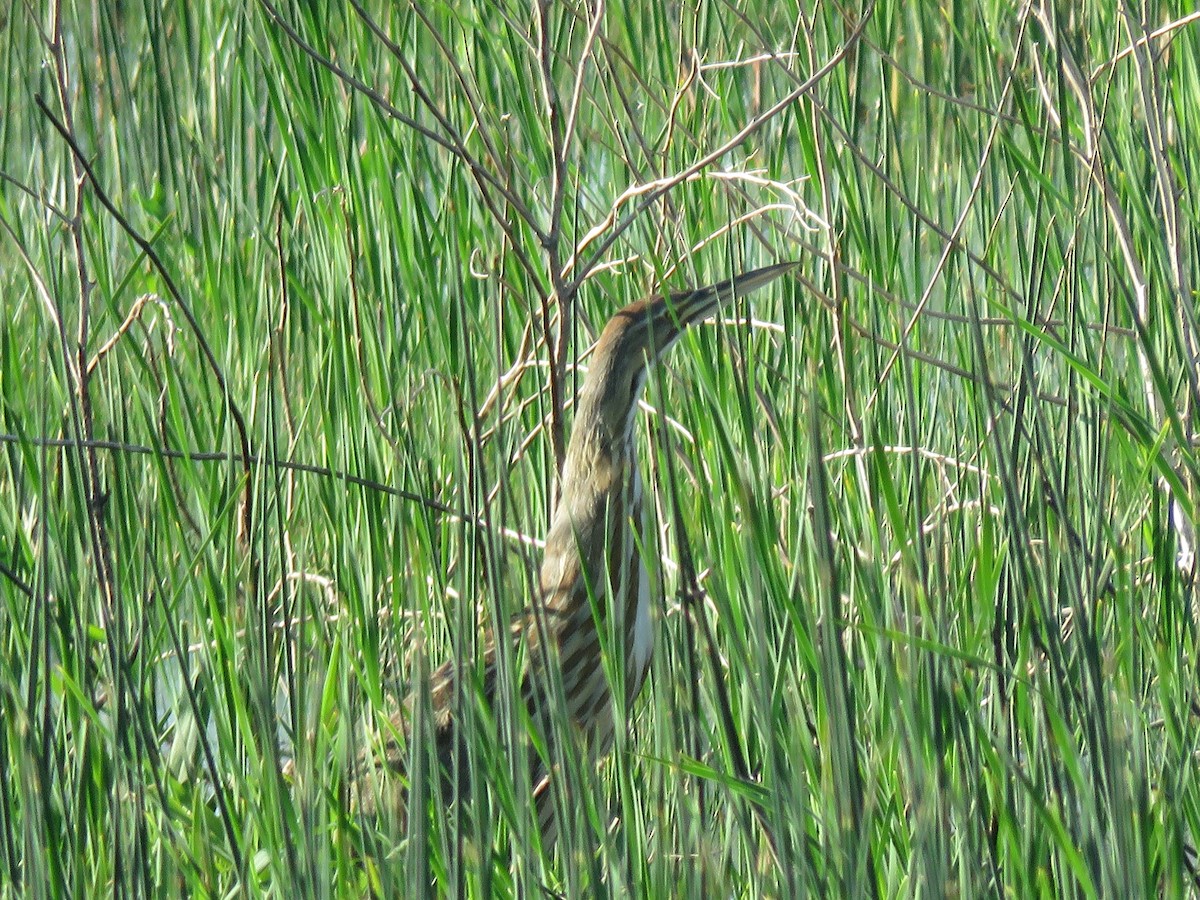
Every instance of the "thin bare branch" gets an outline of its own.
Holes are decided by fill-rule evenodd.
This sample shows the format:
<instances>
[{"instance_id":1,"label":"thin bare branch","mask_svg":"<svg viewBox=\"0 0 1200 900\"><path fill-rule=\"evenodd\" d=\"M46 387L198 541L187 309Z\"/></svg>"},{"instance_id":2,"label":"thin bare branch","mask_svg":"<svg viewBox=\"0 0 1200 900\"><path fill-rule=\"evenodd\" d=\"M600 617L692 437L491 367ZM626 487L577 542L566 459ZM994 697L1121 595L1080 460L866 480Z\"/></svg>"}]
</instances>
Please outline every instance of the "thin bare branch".
<instances>
[{"instance_id":1,"label":"thin bare branch","mask_svg":"<svg viewBox=\"0 0 1200 900\"><path fill-rule=\"evenodd\" d=\"M561 108L553 72L553 48L551 44L550 0L538 0L536 18L538 29L538 57L552 153L550 215L542 245L547 255L551 281L551 294L542 297L541 309L542 327L550 354L549 386L551 398L550 437L556 472L561 473L566 453L564 407L564 389L569 337L573 330L575 291L565 284L561 252L563 212L568 178ZM558 481L556 477L551 483L548 501L551 510L557 505ZM557 329L552 324L552 308L558 306Z\"/></svg>"},{"instance_id":2,"label":"thin bare branch","mask_svg":"<svg viewBox=\"0 0 1200 900\"><path fill-rule=\"evenodd\" d=\"M651 204L693 175L703 170L744 142L802 96L808 93L842 62L854 46L869 22L874 7L872 3L835 53L816 72L764 112L752 120L719 147L703 155L699 160L673 176L659 180L647 186L635 186L624 192L605 219L589 231L579 243L572 257L566 262L565 273L575 273L571 285L576 288L582 283L611 247ZM639 198L628 214L618 220L619 211L624 199ZM585 263L579 264L581 255L594 241L598 244Z\"/></svg>"},{"instance_id":3,"label":"thin bare branch","mask_svg":"<svg viewBox=\"0 0 1200 900\"><path fill-rule=\"evenodd\" d=\"M1122 60L1160 38L1169 36L1173 39L1181 29L1194 22L1200 21L1200 11L1196 11L1168 23L1149 33L1144 33L1130 44L1112 57L1099 65L1093 70L1089 80L1095 84L1105 71L1113 67ZM1126 13L1126 7L1122 5L1122 13Z\"/></svg>"},{"instance_id":4,"label":"thin bare branch","mask_svg":"<svg viewBox=\"0 0 1200 900\"><path fill-rule=\"evenodd\" d=\"M514 247L520 247L515 230L496 202L493 191L501 197L536 235L542 234L536 219L516 194L466 150L465 143L426 92L417 75L399 48L365 12L360 13L366 26L381 39L403 67L411 85L423 103L451 136L446 137L400 111L386 97L318 51L286 20L270 0L259 1L288 38L310 58L345 84L369 100L384 113L447 151L464 164L479 187L481 198ZM516 257L535 282L540 281L540 274L529 259L517 249Z\"/></svg>"},{"instance_id":5,"label":"thin bare branch","mask_svg":"<svg viewBox=\"0 0 1200 900\"><path fill-rule=\"evenodd\" d=\"M102 439L85 440L0 433L0 444L26 445L31 447L64 450L84 450L126 454L132 456L154 456L167 460L194 463L228 463L253 467L263 466L280 470L331 479L414 503L432 511L446 515L450 521L466 524L476 529L494 533L514 543L540 549L544 542L511 528L493 523L484 517L473 516L463 510L424 495L332 468L291 460L253 456L248 459L223 451L198 451L152 446Z\"/></svg>"},{"instance_id":6,"label":"thin bare branch","mask_svg":"<svg viewBox=\"0 0 1200 900\"><path fill-rule=\"evenodd\" d=\"M37 95L34 102L66 142L96 197L125 233L149 259L162 278L172 298L183 314L197 342L205 361L213 375L234 421L241 450L241 457L246 483L244 487L243 528L247 538L251 535L253 487L249 460L253 458L246 422L229 386L225 375L190 306L184 298L173 277L152 245L130 223L106 192L71 132L51 111L41 96Z\"/></svg>"},{"instance_id":7,"label":"thin bare branch","mask_svg":"<svg viewBox=\"0 0 1200 900\"><path fill-rule=\"evenodd\" d=\"M1089 176L1099 189L1129 276L1134 297L1133 312L1140 338L1136 343L1145 400L1155 429L1169 425L1169 430L1163 439L1162 458L1175 472L1176 481L1179 474L1172 459L1181 448L1189 445L1190 438L1179 431L1180 417L1165 415L1164 398L1159 396L1155 368L1146 351L1145 338L1150 320L1148 280L1137 251L1132 232L1116 191L1106 175L1100 152L1100 124L1092 97L1090 81L1084 77L1071 49L1060 37L1054 16L1044 3L1033 10L1051 49L1057 53L1063 79L1075 97L1079 110L1084 139L1081 158L1087 167ZM1196 560L1195 526L1185 511L1180 498L1174 498L1169 480L1162 478L1159 486L1171 502L1172 518L1180 544L1177 566L1191 572ZM1042 99L1048 115L1057 123L1058 119L1048 86L1043 79ZM1196 395L1194 366L1185 374L1191 385L1192 396Z\"/></svg>"},{"instance_id":8,"label":"thin bare branch","mask_svg":"<svg viewBox=\"0 0 1200 900\"><path fill-rule=\"evenodd\" d=\"M932 299L935 286L940 279L955 247L960 246L960 237L984 181L988 174L987 163L994 147L1001 123L999 118L993 118L968 194L950 233L943 242L943 248L915 309L906 323L899 343L905 347L922 314ZM899 359L900 354L897 350L889 358L877 380L877 384L864 408L864 412L870 411L879 396L880 387ZM1003 107L1012 89L1015 73L1015 60L1006 75L998 106ZM1020 21L1016 42L1020 44L1030 19L1026 14Z\"/></svg>"}]
</instances>

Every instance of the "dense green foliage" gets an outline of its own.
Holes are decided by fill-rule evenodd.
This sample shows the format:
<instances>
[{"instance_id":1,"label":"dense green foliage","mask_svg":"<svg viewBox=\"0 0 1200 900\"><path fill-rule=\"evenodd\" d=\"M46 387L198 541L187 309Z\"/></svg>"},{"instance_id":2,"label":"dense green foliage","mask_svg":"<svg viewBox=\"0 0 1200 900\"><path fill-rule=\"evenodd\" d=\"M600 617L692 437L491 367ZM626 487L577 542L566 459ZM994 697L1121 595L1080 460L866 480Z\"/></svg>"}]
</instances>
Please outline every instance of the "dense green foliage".
<instances>
[{"instance_id":1,"label":"dense green foliage","mask_svg":"<svg viewBox=\"0 0 1200 900\"><path fill-rule=\"evenodd\" d=\"M760 896L1195 896L1200 809L1196 604L1180 555L1191 532L1200 349L1195 297L1200 171L1200 22L1172 21L1171 4L1063 4L1059 12L994 1L873 4L645 3L514 4L122 3L61 2L0 9L0 646L0 896L414 896L425 890L473 895ZM359 820L349 775L410 686L526 604L579 364L607 314L653 288L713 282L744 268L793 257L800 272L691 332L649 384L641 440L657 525L648 554L664 584L651 680L608 762L563 774L574 801L555 851L541 850L520 760L496 750L522 728L508 707L477 726L471 761L490 785L469 816L414 815L408 840L393 819Z\"/></svg>"}]
</instances>

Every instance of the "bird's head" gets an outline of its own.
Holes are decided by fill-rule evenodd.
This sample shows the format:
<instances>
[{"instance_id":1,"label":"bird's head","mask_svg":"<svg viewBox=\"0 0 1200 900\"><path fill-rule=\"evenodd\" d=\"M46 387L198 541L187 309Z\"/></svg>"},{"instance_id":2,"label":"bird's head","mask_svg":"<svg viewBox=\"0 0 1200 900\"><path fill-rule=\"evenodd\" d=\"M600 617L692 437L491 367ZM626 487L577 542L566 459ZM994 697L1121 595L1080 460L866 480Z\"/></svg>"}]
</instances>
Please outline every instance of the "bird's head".
<instances>
[{"instance_id":1,"label":"bird's head","mask_svg":"<svg viewBox=\"0 0 1200 900\"><path fill-rule=\"evenodd\" d=\"M708 317L729 299L752 291L772 281L797 264L788 262L759 269L708 287L659 295L637 301L621 309L609 320L596 346L585 381L580 393L575 428L599 429L613 442L626 440L632 424L635 407L645 383L648 367L659 359L679 338L688 325Z\"/></svg>"}]
</instances>

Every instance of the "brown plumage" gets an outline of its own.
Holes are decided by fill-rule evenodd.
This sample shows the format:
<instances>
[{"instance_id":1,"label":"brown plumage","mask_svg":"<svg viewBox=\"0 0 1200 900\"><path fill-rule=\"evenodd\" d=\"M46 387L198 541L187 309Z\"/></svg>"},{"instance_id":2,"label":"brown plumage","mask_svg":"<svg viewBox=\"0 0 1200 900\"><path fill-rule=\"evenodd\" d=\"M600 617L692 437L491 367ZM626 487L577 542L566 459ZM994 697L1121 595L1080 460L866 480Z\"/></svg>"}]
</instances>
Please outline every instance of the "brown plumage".
<instances>
[{"instance_id":1,"label":"brown plumage","mask_svg":"<svg viewBox=\"0 0 1200 900\"><path fill-rule=\"evenodd\" d=\"M796 265L785 263L759 269L708 287L642 299L618 311L604 328L577 399L574 424L563 468L561 489L546 541L537 600L513 621L509 639L526 647L526 665L521 677L521 696L546 740L555 733L547 714L554 665L559 670L568 721L581 732L589 751L600 756L611 747L614 731L612 699L601 656L602 635L622 635L625 700L631 705L646 679L653 643L648 576L638 548L642 533L642 485L635 452L633 420L649 367L677 340L688 325L711 315L723 301L766 285ZM470 689L459 690L458 670L449 662L433 674L430 685L432 720L445 800L457 795L466 798L472 789L465 745L457 733L455 714L460 704L473 702ZM534 757L530 766L543 831L552 827L546 768ZM496 646L490 634L485 646L480 694L490 704L496 692ZM405 753L392 741L385 754L389 767L403 772ZM364 809L374 807L369 790L365 790ZM413 701L410 697L406 718L411 718Z\"/></svg>"}]
</instances>

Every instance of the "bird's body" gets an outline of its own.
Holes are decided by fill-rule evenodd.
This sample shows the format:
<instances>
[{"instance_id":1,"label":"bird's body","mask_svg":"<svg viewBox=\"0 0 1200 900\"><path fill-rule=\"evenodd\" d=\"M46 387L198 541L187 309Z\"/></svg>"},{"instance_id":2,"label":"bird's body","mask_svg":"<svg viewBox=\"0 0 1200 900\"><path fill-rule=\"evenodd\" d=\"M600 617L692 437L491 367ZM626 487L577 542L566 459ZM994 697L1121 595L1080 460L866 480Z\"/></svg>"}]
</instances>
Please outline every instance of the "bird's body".
<instances>
[{"instance_id":1,"label":"bird's body","mask_svg":"<svg viewBox=\"0 0 1200 900\"><path fill-rule=\"evenodd\" d=\"M650 366L676 341L688 324L711 315L722 301L765 285L795 265L787 263L760 269L710 287L639 300L616 313L602 332L576 403L575 420L562 471L559 498L546 539L537 599L512 623L509 638L524 646L526 663L520 680L522 698L545 739L555 732L548 712L557 708L555 685L560 683L567 721L580 732L588 751L600 756L610 748L614 734L613 686L602 662L619 653L626 705L632 704L646 680L653 649L650 580L643 559L643 486L638 468L634 435L635 411ZM457 727L457 710L473 700L471 689L460 689L459 670L450 662L433 673L430 686L432 722L445 795L464 797L471 791L466 748ZM489 705L494 700L497 684L495 641L486 641L479 692ZM544 829L550 808L547 769L535 758L530 771ZM389 752L389 762L402 769L402 761Z\"/></svg>"}]
</instances>

